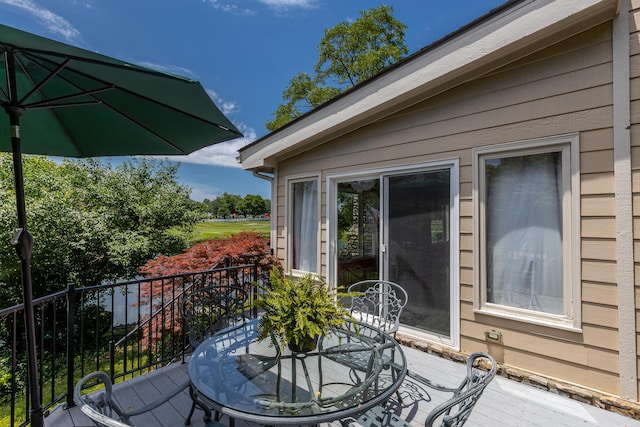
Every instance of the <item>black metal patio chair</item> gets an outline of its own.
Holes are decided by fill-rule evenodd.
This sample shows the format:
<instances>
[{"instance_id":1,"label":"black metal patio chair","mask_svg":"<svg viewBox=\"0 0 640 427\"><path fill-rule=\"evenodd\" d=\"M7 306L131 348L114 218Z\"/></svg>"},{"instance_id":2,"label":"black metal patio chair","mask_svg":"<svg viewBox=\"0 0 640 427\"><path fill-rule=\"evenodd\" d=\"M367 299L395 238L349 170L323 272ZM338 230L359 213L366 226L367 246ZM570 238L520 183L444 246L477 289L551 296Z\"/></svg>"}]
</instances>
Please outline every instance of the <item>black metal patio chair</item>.
<instances>
[{"instance_id":1,"label":"black metal patio chair","mask_svg":"<svg viewBox=\"0 0 640 427\"><path fill-rule=\"evenodd\" d=\"M384 331L389 334L395 336L400 324L400 317L403 309L406 305L408 300L408 296L405 290L398 284L393 282L381 280L364 280L353 284L348 287L348 292L351 296L350 313L359 322L366 323Z\"/></svg>"},{"instance_id":2,"label":"black metal patio chair","mask_svg":"<svg viewBox=\"0 0 640 427\"><path fill-rule=\"evenodd\" d=\"M365 280L349 285L347 292L350 297L350 312L353 319L358 323L365 323L375 328L359 331L360 334L376 334L377 329L395 337L400 325L400 316L408 300L408 296L405 290L400 285L393 282L382 280ZM357 383L361 380L359 372L367 372L370 361L365 352L350 352L346 351L342 353L336 353L327 357L351 368L350 374L352 381ZM384 335L368 337L381 344L384 344ZM393 351L390 355L383 354L385 365L393 359ZM342 344L343 349L349 349L350 343ZM399 400L401 400L400 394L396 393ZM392 374L394 377L396 371L392 370Z\"/></svg>"},{"instance_id":3,"label":"black metal patio chair","mask_svg":"<svg viewBox=\"0 0 640 427\"><path fill-rule=\"evenodd\" d=\"M413 379L433 389L444 392L451 393L451 397L438 405L429 412L425 422L425 427L439 426L444 427L460 427L467 421L475 405L485 389L495 376L497 371L497 365L493 357L485 353L477 352L470 355L467 362L467 374L458 387L452 388L436 384L420 375L410 372L406 374ZM386 406L379 405L369 410L356 419L348 419L343 422L344 426L373 427L414 427L396 414L388 410ZM485 368L481 368L480 359L486 359Z\"/></svg>"},{"instance_id":4,"label":"black metal patio chair","mask_svg":"<svg viewBox=\"0 0 640 427\"><path fill-rule=\"evenodd\" d=\"M252 296L251 291L233 285L216 285L195 290L185 296L181 304L180 311L184 323L187 327L189 342L194 349L204 340L224 328L242 323L252 318Z\"/></svg>"},{"instance_id":5,"label":"black metal patio chair","mask_svg":"<svg viewBox=\"0 0 640 427\"><path fill-rule=\"evenodd\" d=\"M153 410L159 407L189 387L189 381L178 386L170 392L160 398L137 409L126 411L118 403L114 397L113 390L113 386L110 377L104 372L98 370L87 375L77 382L74 391L74 400L81 412L91 419L97 426L106 427L127 427L133 425L130 418ZM207 424L206 427L224 427L224 425L213 420ZM90 391L85 393L86 386ZM98 387L97 391L94 387Z\"/></svg>"},{"instance_id":6,"label":"black metal patio chair","mask_svg":"<svg viewBox=\"0 0 640 427\"><path fill-rule=\"evenodd\" d=\"M252 290L230 285L216 285L196 290L185 296L181 305L181 313L184 323L187 327L190 345L195 349L202 342L222 329L242 324L254 317L253 296ZM276 364L280 349L276 346L278 353L273 357L265 357L257 356L252 358L253 363L250 369L257 370L267 370ZM189 425L196 406L205 411L205 421L211 419L211 412L207 405L198 400L194 389L190 386L190 392L193 402L191 410L185 420L185 425ZM219 413L215 412L215 420L219 419Z\"/></svg>"}]
</instances>

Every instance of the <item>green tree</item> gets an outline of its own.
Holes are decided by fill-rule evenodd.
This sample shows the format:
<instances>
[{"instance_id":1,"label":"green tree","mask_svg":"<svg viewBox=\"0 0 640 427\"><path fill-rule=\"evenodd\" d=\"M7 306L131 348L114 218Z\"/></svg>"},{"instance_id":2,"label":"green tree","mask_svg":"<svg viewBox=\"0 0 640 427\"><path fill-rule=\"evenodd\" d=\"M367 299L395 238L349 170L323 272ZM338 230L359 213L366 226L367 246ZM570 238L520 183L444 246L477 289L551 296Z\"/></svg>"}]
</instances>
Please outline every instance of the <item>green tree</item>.
<instances>
[{"instance_id":1,"label":"green tree","mask_svg":"<svg viewBox=\"0 0 640 427\"><path fill-rule=\"evenodd\" d=\"M376 75L385 68L395 63L409 52L405 44L404 30L408 27L393 17L393 7L382 5L380 7L360 12L361 17L352 22L344 21L326 30L318 48L319 57L312 76L306 73L300 73L292 79L283 93L283 102L276 109L273 120L266 123L267 129L274 131L311 109L317 107L349 88Z\"/></svg>"},{"instance_id":2,"label":"green tree","mask_svg":"<svg viewBox=\"0 0 640 427\"><path fill-rule=\"evenodd\" d=\"M226 218L230 217L234 214L252 216L262 215L270 212L271 204L269 199L264 199L258 195L253 195L249 194L243 197L225 192L213 200L205 199L199 204L204 212L212 215L218 218Z\"/></svg>"},{"instance_id":3,"label":"green tree","mask_svg":"<svg viewBox=\"0 0 640 427\"><path fill-rule=\"evenodd\" d=\"M128 161L117 167L94 160L66 160L59 164L44 157L24 156L25 188L29 228L35 239L32 268L35 297L65 288L67 283L73 282L80 286L99 283L104 280L129 279L137 273L138 267L159 254L172 255L180 252L188 245L184 236L200 218L189 197L189 189L177 183L177 166L145 159ZM9 243L17 224L11 160L8 154L0 154L0 241L6 243L0 245L0 297L4 306L21 301L20 265L14 249ZM182 234L166 233L176 227L185 230Z\"/></svg>"},{"instance_id":4,"label":"green tree","mask_svg":"<svg viewBox=\"0 0 640 427\"><path fill-rule=\"evenodd\" d=\"M233 215L238 213L238 208L242 201L242 197L238 195L233 195L226 192L211 201L208 201L208 211L216 217L221 218L229 217Z\"/></svg>"},{"instance_id":5,"label":"green tree","mask_svg":"<svg viewBox=\"0 0 640 427\"><path fill-rule=\"evenodd\" d=\"M252 216L257 216L262 215L270 211L270 204L269 200L264 200L261 196L248 194L243 199L241 205L241 211L243 215Z\"/></svg>"}]
</instances>

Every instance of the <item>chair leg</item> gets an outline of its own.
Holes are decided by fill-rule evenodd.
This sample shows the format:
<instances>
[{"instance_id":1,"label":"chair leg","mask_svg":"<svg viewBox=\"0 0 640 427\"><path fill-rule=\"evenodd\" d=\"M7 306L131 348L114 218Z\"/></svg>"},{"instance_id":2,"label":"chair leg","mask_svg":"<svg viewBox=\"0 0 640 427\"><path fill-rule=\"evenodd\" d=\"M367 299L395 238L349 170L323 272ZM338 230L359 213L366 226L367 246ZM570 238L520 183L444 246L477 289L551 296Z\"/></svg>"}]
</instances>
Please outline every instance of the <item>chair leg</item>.
<instances>
[{"instance_id":1,"label":"chair leg","mask_svg":"<svg viewBox=\"0 0 640 427\"><path fill-rule=\"evenodd\" d=\"M402 404L402 399L400 394L399 387L396 391L396 394L398 401L399 404ZM396 380L396 376L395 371L392 370L392 378L394 382Z\"/></svg>"},{"instance_id":2,"label":"chair leg","mask_svg":"<svg viewBox=\"0 0 640 427\"><path fill-rule=\"evenodd\" d=\"M192 403L192 405L189 413L184 422L184 425L190 425L191 423L191 418L195 410L196 406L195 399Z\"/></svg>"},{"instance_id":3,"label":"chair leg","mask_svg":"<svg viewBox=\"0 0 640 427\"><path fill-rule=\"evenodd\" d=\"M186 425L191 425L191 418L197 406L201 408L205 413L203 418L206 424L212 419L211 415L211 411L208 406L198 400L193 387L191 386L189 390L192 401L192 406L190 411L184 423ZM215 421L219 421L220 415L217 410L215 416Z\"/></svg>"},{"instance_id":4,"label":"chair leg","mask_svg":"<svg viewBox=\"0 0 640 427\"><path fill-rule=\"evenodd\" d=\"M397 376L395 371L392 367L391 369L390 367L391 371L392 380L395 382ZM396 391L396 395L399 403L402 404L402 399L400 395L399 389L397 390ZM395 349L396 348L392 349L392 355L391 359L392 361L395 357ZM395 337L395 332L394 334L394 339Z\"/></svg>"}]
</instances>

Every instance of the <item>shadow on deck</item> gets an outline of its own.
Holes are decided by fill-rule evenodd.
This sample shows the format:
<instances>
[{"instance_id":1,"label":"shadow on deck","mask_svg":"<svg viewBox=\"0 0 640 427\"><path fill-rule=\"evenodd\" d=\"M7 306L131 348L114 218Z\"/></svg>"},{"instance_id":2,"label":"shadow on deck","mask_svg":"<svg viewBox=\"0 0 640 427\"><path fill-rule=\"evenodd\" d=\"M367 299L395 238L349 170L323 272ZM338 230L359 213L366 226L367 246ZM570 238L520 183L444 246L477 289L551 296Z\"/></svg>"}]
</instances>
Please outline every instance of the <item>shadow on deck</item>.
<instances>
[{"instance_id":1,"label":"shadow on deck","mask_svg":"<svg viewBox=\"0 0 640 427\"><path fill-rule=\"evenodd\" d=\"M501 377L496 377L481 397L466 425L471 426L552 426L556 427L575 426L640 427L640 422L633 419ZM155 399L186 379L188 365L177 363L116 385L116 396L123 407L137 407ZM422 426L430 410L441 401L442 397L407 378L400 389L402 404L398 403L396 395L392 396L389 403L407 420L414 426ZM464 365L413 349L404 347L409 369L441 384L454 385L466 374ZM140 427L147 426L176 427L183 426L184 418L189 411L191 402L188 391L184 391L166 404L152 412L132 418L133 424ZM58 405L45 420L45 427L90 426L94 425L75 407L67 410ZM192 419L192 427L203 427L202 412L197 410ZM236 421L236 427L247 427L247 423ZM331 426L340 426L339 422L333 422ZM226 416L221 422L228 423Z\"/></svg>"}]
</instances>

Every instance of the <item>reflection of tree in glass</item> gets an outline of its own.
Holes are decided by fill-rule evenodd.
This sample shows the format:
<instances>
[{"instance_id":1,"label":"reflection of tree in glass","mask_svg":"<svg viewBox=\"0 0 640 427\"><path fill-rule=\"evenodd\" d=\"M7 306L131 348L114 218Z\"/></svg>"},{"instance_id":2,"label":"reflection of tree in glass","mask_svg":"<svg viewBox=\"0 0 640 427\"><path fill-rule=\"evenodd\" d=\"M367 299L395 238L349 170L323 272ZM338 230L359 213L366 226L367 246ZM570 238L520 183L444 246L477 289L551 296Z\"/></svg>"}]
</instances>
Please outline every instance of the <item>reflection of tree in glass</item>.
<instances>
[{"instance_id":1,"label":"reflection of tree in glass","mask_svg":"<svg viewBox=\"0 0 640 427\"><path fill-rule=\"evenodd\" d=\"M372 241L372 235L377 239L379 223L379 179L356 181L338 184L337 208L338 220L338 249L340 258L371 255L373 250L377 248L377 242Z\"/></svg>"}]
</instances>

